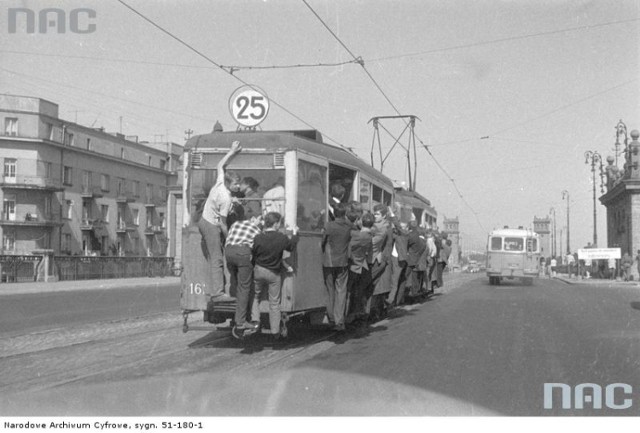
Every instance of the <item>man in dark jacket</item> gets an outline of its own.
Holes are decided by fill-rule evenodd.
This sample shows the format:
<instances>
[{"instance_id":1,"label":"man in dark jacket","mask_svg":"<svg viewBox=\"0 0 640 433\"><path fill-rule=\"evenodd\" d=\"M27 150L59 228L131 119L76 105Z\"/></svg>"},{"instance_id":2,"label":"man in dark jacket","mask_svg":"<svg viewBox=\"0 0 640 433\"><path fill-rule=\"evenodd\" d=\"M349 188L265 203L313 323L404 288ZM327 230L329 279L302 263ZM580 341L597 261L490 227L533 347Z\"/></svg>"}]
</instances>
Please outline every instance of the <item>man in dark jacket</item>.
<instances>
[{"instance_id":1,"label":"man in dark jacket","mask_svg":"<svg viewBox=\"0 0 640 433\"><path fill-rule=\"evenodd\" d=\"M409 222L409 231L407 239L407 264L408 272L411 271L411 275L410 286L411 286L410 293L412 297L418 296L422 285L422 280L421 276L422 274L418 268L420 258L426 247L425 241L420 237L417 221L413 220Z\"/></svg>"},{"instance_id":2,"label":"man in dark jacket","mask_svg":"<svg viewBox=\"0 0 640 433\"><path fill-rule=\"evenodd\" d=\"M407 251L408 235L406 223L394 224L393 239L393 244L391 258L392 275L391 290L387 298L387 303L393 306L401 304L404 300L405 291L407 279Z\"/></svg>"},{"instance_id":3,"label":"man in dark jacket","mask_svg":"<svg viewBox=\"0 0 640 433\"><path fill-rule=\"evenodd\" d=\"M344 324L346 306L348 271L348 249L351 236L352 224L346 220L346 206L341 203L337 203L334 208L335 220L328 222L323 232L321 247L323 254L323 273L325 285L328 295L327 315L330 322L334 324L337 331L345 331L345 322Z\"/></svg>"}]
</instances>

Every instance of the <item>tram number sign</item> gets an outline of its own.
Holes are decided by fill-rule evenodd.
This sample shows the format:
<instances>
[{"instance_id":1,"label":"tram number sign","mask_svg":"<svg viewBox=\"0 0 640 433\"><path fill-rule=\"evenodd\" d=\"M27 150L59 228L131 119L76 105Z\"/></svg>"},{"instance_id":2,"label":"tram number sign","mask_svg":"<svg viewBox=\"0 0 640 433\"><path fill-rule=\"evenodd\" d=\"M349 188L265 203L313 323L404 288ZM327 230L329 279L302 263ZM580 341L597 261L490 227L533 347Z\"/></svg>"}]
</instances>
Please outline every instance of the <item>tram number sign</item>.
<instances>
[{"instance_id":1,"label":"tram number sign","mask_svg":"<svg viewBox=\"0 0 640 433\"><path fill-rule=\"evenodd\" d=\"M269 110L270 104L265 92L254 86L242 86L233 93L229 101L229 108L232 115L236 122L242 126L249 127L254 127L261 123L266 117Z\"/></svg>"}]
</instances>

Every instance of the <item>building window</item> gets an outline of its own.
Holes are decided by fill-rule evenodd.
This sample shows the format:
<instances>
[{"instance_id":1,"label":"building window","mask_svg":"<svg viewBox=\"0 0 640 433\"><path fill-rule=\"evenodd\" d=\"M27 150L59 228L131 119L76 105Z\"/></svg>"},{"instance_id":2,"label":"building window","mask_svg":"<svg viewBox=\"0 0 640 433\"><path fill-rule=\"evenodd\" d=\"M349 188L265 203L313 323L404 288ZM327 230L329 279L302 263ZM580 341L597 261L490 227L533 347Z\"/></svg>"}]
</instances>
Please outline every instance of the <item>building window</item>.
<instances>
[{"instance_id":1,"label":"building window","mask_svg":"<svg viewBox=\"0 0 640 433\"><path fill-rule=\"evenodd\" d=\"M86 149L88 150L92 150L91 147L91 138L86 138Z\"/></svg>"},{"instance_id":2,"label":"building window","mask_svg":"<svg viewBox=\"0 0 640 433\"><path fill-rule=\"evenodd\" d=\"M64 166L63 171L63 184L69 186L73 185L72 184L72 167Z\"/></svg>"},{"instance_id":3,"label":"building window","mask_svg":"<svg viewBox=\"0 0 640 433\"><path fill-rule=\"evenodd\" d=\"M124 148L119 149L121 150L120 155L121 159L124 159L125 157L125 152Z\"/></svg>"},{"instance_id":4,"label":"building window","mask_svg":"<svg viewBox=\"0 0 640 433\"><path fill-rule=\"evenodd\" d=\"M158 216L159 214L160 225L163 229L166 228L165 216L164 212L159 212Z\"/></svg>"},{"instance_id":5,"label":"building window","mask_svg":"<svg viewBox=\"0 0 640 433\"><path fill-rule=\"evenodd\" d=\"M5 135L10 136L18 136L18 119L16 118L5 118Z\"/></svg>"},{"instance_id":6,"label":"building window","mask_svg":"<svg viewBox=\"0 0 640 433\"><path fill-rule=\"evenodd\" d=\"M83 171L82 174L82 185L84 190L88 192L91 187L91 173L88 171Z\"/></svg>"},{"instance_id":7,"label":"building window","mask_svg":"<svg viewBox=\"0 0 640 433\"><path fill-rule=\"evenodd\" d=\"M73 219L73 208L74 204L73 200L66 200L65 202L66 210L64 214L66 218L70 220Z\"/></svg>"},{"instance_id":8,"label":"building window","mask_svg":"<svg viewBox=\"0 0 640 433\"><path fill-rule=\"evenodd\" d=\"M108 223L109 221L109 205L103 205L105 204L101 205L101 216L103 221Z\"/></svg>"},{"instance_id":9,"label":"building window","mask_svg":"<svg viewBox=\"0 0 640 433\"><path fill-rule=\"evenodd\" d=\"M110 176L106 174L101 174L101 190L104 192L108 192L110 188Z\"/></svg>"},{"instance_id":10,"label":"building window","mask_svg":"<svg viewBox=\"0 0 640 433\"><path fill-rule=\"evenodd\" d=\"M66 138L67 139L65 144L69 145L70 146L74 146L75 144L75 138L73 133L67 133Z\"/></svg>"},{"instance_id":11,"label":"building window","mask_svg":"<svg viewBox=\"0 0 640 433\"><path fill-rule=\"evenodd\" d=\"M45 162L45 176L47 179L51 179L52 177L52 163L50 162Z\"/></svg>"},{"instance_id":12,"label":"building window","mask_svg":"<svg viewBox=\"0 0 640 433\"><path fill-rule=\"evenodd\" d=\"M13 194L5 194L3 202L3 213L2 218L3 220L14 221L16 220L16 196Z\"/></svg>"},{"instance_id":13,"label":"building window","mask_svg":"<svg viewBox=\"0 0 640 433\"><path fill-rule=\"evenodd\" d=\"M133 222L135 225L139 225L139 209L132 209L133 217Z\"/></svg>"},{"instance_id":14,"label":"building window","mask_svg":"<svg viewBox=\"0 0 640 433\"><path fill-rule=\"evenodd\" d=\"M160 159L160 168L163 170L167 169L166 168L166 161L164 159Z\"/></svg>"},{"instance_id":15,"label":"building window","mask_svg":"<svg viewBox=\"0 0 640 433\"><path fill-rule=\"evenodd\" d=\"M44 201L44 218L48 220L51 214L51 205L52 201L51 196L45 196Z\"/></svg>"},{"instance_id":16,"label":"building window","mask_svg":"<svg viewBox=\"0 0 640 433\"><path fill-rule=\"evenodd\" d=\"M5 181L15 181L16 177L17 167L17 159L11 158L5 158L4 163L4 173Z\"/></svg>"},{"instance_id":17,"label":"building window","mask_svg":"<svg viewBox=\"0 0 640 433\"><path fill-rule=\"evenodd\" d=\"M61 248L62 252L67 254L71 254L71 234L67 233L64 233L62 237L62 243Z\"/></svg>"},{"instance_id":18,"label":"building window","mask_svg":"<svg viewBox=\"0 0 640 433\"><path fill-rule=\"evenodd\" d=\"M151 166L152 166L152 157L150 156L148 156L148 165Z\"/></svg>"},{"instance_id":19,"label":"building window","mask_svg":"<svg viewBox=\"0 0 640 433\"><path fill-rule=\"evenodd\" d=\"M10 231L8 232L4 231L6 232L3 235L3 248L5 251L9 251L13 252L15 249L15 232Z\"/></svg>"},{"instance_id":20,"label":"building window","mask_svg":"<svg viewBox=\"0 0 640 433\"><path fill-rule=\"evenodd\" d=\"M146 187L146 201L147 203L151 203L152 202L153 194L153 185L151 184L147 184Z\"/></svg>"},{"instance_id":21,"label":"building window","mask_svg":"<svg viewBox=\"0 0 640 433\"><path fill-rule=\"evenodd\" d=\"M133 181L132 184L132 192L134 197L138 197L139 195L139 188L140 182L138 181Z\"/></svg>"}]
</instances>

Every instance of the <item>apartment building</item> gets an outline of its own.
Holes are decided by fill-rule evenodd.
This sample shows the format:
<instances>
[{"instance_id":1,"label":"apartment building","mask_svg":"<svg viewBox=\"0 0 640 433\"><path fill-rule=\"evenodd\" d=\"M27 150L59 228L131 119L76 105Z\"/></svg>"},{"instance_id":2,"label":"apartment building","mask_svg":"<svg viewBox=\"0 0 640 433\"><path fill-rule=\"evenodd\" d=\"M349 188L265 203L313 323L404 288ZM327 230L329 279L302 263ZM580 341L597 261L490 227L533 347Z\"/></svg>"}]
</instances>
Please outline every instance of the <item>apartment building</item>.
<instances>
[{"instance_id":1,"label":"apartment building","mask_svg":"<svg viewBox=\"0 0 640 433\"><path fill-rule=\"evenodd\" d=\"M3 205L0 217L1 254L29 254L36 250L48 249L59 255L163 256L175 252L180 221L175 209L179 209L179 172L182 146L174 143L141 143L134 137L83 126L59 118L57 104L35 97L0 94L0 163L4 169L0 181L0 199Z\"/></svg>"}]
</instances>

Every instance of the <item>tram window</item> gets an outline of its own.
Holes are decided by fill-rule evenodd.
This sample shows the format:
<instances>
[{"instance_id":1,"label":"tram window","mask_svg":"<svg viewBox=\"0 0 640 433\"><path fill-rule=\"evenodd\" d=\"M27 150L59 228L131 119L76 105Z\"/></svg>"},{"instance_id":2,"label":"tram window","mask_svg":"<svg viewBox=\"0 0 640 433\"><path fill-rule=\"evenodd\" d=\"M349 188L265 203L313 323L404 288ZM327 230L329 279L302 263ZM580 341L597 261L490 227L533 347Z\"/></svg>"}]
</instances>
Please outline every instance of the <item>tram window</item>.
<instances>
[{"instance_id":1,"label":"tram window","mask_svg":"<svg viewBox=\"0 0 640 433\"><path fill-rule=\"evenodd\" d=\"M491 250L494 251L498 251L502 250L502 238L500 237L492 237L491 240Z\"/></svg>"},{"instance_id":2,"label":"tram window","mask_svg":"<svg viewBox=\"0 0 640 433\"><path fill-rule=\"evenodd\" d=\"M383 194L383 202L385 205L386 206L390 206L392 201L392 196L390 192L384 191Z\"/></svg>"},{"instance_id":3,"label":"tram window","mask_svg":"<svg viewBox=\"0 0 640 433\"><path fill-rule=\"evenodd\" d=\"M383 189L375 185L373 185L373 193L372 195L374 204L379 204L383 202Z\"/></svg>"},{"instance_id":4,"label":"tram window","mask_svg":"<svg viewBox=\"0 0 640 433\"><path fill-rule=\"evenodd\" d=\"M343 186L345 190L345 193L341 201L343 203L348 203L353 196L353 186L356 173L355 171L347 168L332 164L329 164L329 185L339 184Z\"/></svg>"},{"instance_id":5,"label":"tram window","mask_svg":"<svg viewBox=\"0 0 640 433\"><path fill-rule=\"evenodd\" d=\"M232 171L246 181L241 183L251 186L253 190L247 190L246 194L242 192L237 193L236 196L241 199L246 196L248 200L241 201L245 209L245 215L250 216L259 216L263 211L278 211L284 218L284 200L256 200L263 198L265 194L273 196L275 191L284 187L285 170L263 169L237 169ZM193 207L192 211L196 222L208 195L210 190L214 186L217 174L215 169L208 169L204 170L193 170L191 178L191 203Z\"/></svg>"},{"instance_id":6,"label":"tram window","mask_svg":"<svg viewBox=\"0 0 640 433\"><path fill-rule=\"evenodd\" d=\"M365 180L360 179L360 203L362 203L365 210L370 210L371 196L371 183Z\"/></svg>"},{"instance_id":7,"label":"tram window","mask_svg":"<svg viewBox=\"0 0 640 433\"><path fill-rule=\"evenodd\" d=\"M537 250L537 239L533 238L527 238L527 252L536 252Z\"/></svg>"},{"instance_id":8,"label":"tram window","mask_svg":"<svg viewBox=\"0 0 640 433\"><path fill-rule=\"evenodd\" d=\"M297 209L297 225L300 230L305 231L320 232L324 226L325 213L328 200L326 180L326 168L303 160L299 160L298 167L298 186Z\"/></svg>"},{"instance_id":9,"label":"tram window","mask_svg":"<svg viewBox=\"0 0 640 433\"><path fill-rule=\"evenodd\" d=\"M507 251L524 251L524 239L522 238L510 237L506 237L504 240L504 250Z\"/></svg>"}]
</instances>

